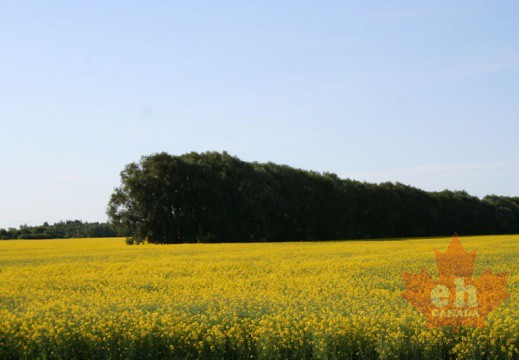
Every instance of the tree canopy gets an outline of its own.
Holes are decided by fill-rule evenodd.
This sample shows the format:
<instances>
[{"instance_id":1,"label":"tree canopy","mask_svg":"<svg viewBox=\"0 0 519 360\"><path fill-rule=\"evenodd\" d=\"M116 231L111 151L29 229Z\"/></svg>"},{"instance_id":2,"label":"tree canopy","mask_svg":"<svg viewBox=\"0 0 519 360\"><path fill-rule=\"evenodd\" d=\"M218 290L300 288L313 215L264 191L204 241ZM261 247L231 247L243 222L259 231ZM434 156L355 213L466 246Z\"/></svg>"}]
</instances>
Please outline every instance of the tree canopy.
<instances>
[{"instance_id":1,"label":"tree canopy","mask_svg":"<svg viewBox=\"0 0 519 360\"><path fill-rule=\"evenodd\" d=\"M493 195L480 199L461 191L428 192L399 183L385 183L375 184L340 178L332 173L319 173L271 163L245 162L225 152L191 153L178 156L162 153L142 157L139 162L127 165L121 173L121 184L114 191L109 202L107 213L114 226L123 234L132 234L135 242L146 240L153 243L238 242L350 239L452 235L455 231L465 235L519 233L519 198L503 197Z\"/></svg>"}]
</instances>

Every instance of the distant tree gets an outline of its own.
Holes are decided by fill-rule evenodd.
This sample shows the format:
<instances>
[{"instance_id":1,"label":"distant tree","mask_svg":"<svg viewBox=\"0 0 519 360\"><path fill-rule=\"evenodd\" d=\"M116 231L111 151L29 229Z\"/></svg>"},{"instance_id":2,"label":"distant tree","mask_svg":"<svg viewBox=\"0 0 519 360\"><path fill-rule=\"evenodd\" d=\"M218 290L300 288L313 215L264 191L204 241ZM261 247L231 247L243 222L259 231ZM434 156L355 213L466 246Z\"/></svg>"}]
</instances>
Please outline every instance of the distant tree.
<instances>
[{"instance_id":1,"label":"distant tree","mask_svg":"<svg viewBox=\"0 0 519 360\"><path fill-rule=\"evenodd\" d=\"M46 222L40 226L33 226L21 225L19 229L13 228L9 228L8 230L0 229L0 240L17 239L40 239L63 238L67 238L76 237L80 238L91 237L113 237L118 235L114 227L108 223L90 223L77 220L72 221L70 220L65 222L60 222L50 225Z\"/></svg>"}]
</instances>

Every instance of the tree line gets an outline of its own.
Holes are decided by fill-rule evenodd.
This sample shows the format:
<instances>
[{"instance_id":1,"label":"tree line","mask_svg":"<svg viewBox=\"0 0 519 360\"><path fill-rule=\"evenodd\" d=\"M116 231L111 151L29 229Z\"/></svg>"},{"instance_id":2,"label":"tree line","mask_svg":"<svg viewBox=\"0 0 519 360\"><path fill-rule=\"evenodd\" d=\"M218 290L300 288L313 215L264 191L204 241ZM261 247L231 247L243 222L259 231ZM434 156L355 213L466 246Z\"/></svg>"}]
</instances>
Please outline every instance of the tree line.
<instances>
[{"instance_id":1,"label":"tree line","mask_svg":"<svg viewBox=\"0 0 519 360\"><path fill-rule=\"evenodd\" d=\"M78 220L69 220L67 221L62 221L49 225L46 221L43 225L37 226L33 226L21 225L17 230L16 228L0 229L0 240L13 239L42 239L65 238L110 237L118 236L115 229L111 224L95 222L91 223Z\"/></svg>"},{"instance_id":2,"label":"tree line","mask_svg":"<svg viewBox=\"0 0 519 360\"><path fill-rule=\"evenodd\" d=\"M302 170L273 163L245 162L225 152L191 153L178 156L162 153L142 157L139 162L128 164L121 173L121 185L114 190L109 202L107 213L111 222L121 234L132 235L133 242L149 241L154 243L241 242L386 238L424 236L448 236L456 232L464 235L519 233L519 198L490 195L480 199L463 191L428 192L399 183L385 183L375 184L340 178L336 174Z\"/></svg>"}]
</instances>

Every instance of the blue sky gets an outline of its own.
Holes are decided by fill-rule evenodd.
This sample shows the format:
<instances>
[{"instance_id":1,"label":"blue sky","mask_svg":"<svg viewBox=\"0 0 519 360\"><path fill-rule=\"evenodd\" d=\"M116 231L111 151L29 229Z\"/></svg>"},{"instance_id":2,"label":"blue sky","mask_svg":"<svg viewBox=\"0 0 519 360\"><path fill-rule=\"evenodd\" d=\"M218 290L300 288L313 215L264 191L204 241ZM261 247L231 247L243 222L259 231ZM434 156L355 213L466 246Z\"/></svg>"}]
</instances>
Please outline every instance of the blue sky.
<instances>
[{"instance_id":1,"label":"blue sky","mask_svg":"<svg viewBox=\"0 0 519 360\"><path fill-rule=\"evenodd\" d=\"M424 2L379 2L265 1L131 1L45 2L7 1L0 3L0 121L2 136L0 179L0 227L75 219L104 222L107 202L125 164L138 160L143 155L163 151L178 155L190 151L225 150L247 161L272 161L306 169L336 172L339 176L373 182L398 181L428 190L465 190L474 195L496 194L519 196L519 2L446 1Z\"/></svg>"}]
</instances>

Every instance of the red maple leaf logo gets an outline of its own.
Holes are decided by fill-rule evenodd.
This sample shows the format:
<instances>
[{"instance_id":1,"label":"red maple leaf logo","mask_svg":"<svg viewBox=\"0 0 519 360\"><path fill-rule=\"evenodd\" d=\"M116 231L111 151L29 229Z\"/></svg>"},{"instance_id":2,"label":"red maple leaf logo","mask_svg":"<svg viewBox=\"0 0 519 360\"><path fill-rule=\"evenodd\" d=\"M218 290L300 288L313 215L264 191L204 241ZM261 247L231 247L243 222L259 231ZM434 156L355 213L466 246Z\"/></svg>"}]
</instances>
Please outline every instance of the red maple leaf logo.
<instances>
[{"instance_id":1,"label":"red maple leaf logo","mask_svg":"<svg viewBox=\"0 0 519 360\"><path fill-rule=\"evenodd\" d=\"M403 279L407 290L401 295L420 312L426 317L426 325L430 327L453 326L456 333L461 326L484 327L484 317L511 295L505 291L509 273L492 274L489 266L476 280L472 278L476 256L476 250L469 252L465 251L456 233L444 253L435 250L435 256L439 279L435 280L424 268L417 274L403 272Z\"/></svg>"}]
</instances>

